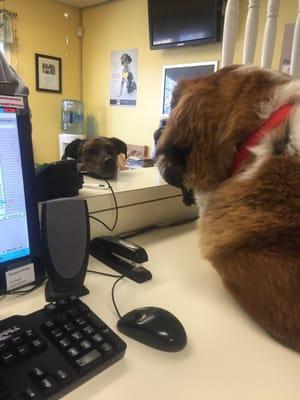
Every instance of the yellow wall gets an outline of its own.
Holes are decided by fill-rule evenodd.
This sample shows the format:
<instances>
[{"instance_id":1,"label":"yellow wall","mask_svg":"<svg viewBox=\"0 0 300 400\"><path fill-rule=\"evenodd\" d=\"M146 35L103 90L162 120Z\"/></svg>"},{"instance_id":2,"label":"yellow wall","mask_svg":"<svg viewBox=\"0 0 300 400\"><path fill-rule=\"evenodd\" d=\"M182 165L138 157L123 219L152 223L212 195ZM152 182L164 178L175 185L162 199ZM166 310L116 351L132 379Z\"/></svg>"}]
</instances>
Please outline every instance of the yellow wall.
<instances>
[{"instance_id":1,"label":"yellow wall","mask_svg":"<svg viewBox=\"0 0 300 400\"><path fill-rule=\"evenodd\" d=\"M220 60L221 45L216 44L176 49L150 51L148 40L147 0L115 0L82 10L51 0L6 0L5 6L18 13L16 24L18 35L18 52L13 54L12 65L18 60L17 69L30 89L30 105L32 110L34 153L37 162L53 161L58 158L58 136L60 129L60 110L61 100L65 98L83 99L85 107L85 114L89 134L94 133L107 136L118 136L128 143L152 145L152 134L159 122L160 112L162 70L163 65L216 60ZM138 48L139 52L137 85L138 83L137 106L133 108L109 107L110 54L112 50L122 50L127 48ZM62 77L63 85L63 94L37 92L35 88L35 53L39 53L61 57L63 69ZM272 68L278 68L282 41L284 24L296 21L297 0L289 0L281 2L276 51ZM259 37L255 63L259 62L267 0L262 0ZM65 11L70 13L69 34L70 38L69 57L65 57L65 19L63 15ZM243 29L240 28L236 49L235 62L241 62L243 35ZM248 0L241 0L241 27L245 24ZM76 27L82 23L85 31L83 45L76 35Z\"/></svg>"},{"instance_id":2,"label":"yellow wall","mask_svg":"<svg viewBox=\"0 0 300 400\"><path fill-rule=\"evenodd\" d=\"M95 118L96 134L108 136L116 136L123 139L128 143L147 145L152 146L152 134L159 124L160 112L162 69L164 65L192 62L216 60L220 58L220 44L207 45L195 48L187 47L185 48L149 51L147 0L116 0L83 10L83 23L85 31L83 43L83 98L87 117ZM128 48L138 48L137 107L118 107L109 105L110 54L112 50L121 50Z\"/></svg>"},{"instance_id":3,"label":"yellow wall","mask_svg":"<svg viewBox=\"0 0 300 400\"><path fill-rule=\"evenodd\" d=\"M58 159L58 135L60 131L60 111L61 99L68 98L81 99L81 40L76 37L76 28L81 22L81 13L78 9L50 0L5 0L5 7L19 14L15 22L18 39L18 49L12 53L12 64L18 71L30 89L30 95L29 100L32 111L33 137L34 153L36 162L46 162ZM35 53L39 53L62 58L62 94L35 91ZM65 34L65 21L64 14L65 10L70 13L69 22L69 34L70 38L69 57L66 57ZM14 66L17 60L18 66Z\"/></svg>"},{"instance_id":4,"label":"yellow wall","mask_svg":"<svg viewBox=\"0 0 300 400\"><path fill-rule=\"evenodd\" d=\"M90 132L108 136L117 136L124 139L128 143L152 145L152 134L158 125L160 116L160 108L162 69L163 65L216 60L220 60L221 49L220 44L205 45L193 48L189 47L154 51L149 51L148 34L147 0L116 0L83 10L83 23L85 30L85 34L83 42L83 98L87 117L92 121ZM127 48L138 48L139 52L137 86L138 84L137 104L135 108L109 106L110 50L122 50ZM278 69L283 33L284 24L296 21L297 0L281 1L281 9L278 24L278 31L276 51L273 67ZM241 0L241 12L240 27L235 56L235 62L241 62L243 35L243 29L246 17L248 0ZM259 66L260 53L266 9L267 0L262 0L260 26L256 62Z\"/></svg>"}]
</instances>

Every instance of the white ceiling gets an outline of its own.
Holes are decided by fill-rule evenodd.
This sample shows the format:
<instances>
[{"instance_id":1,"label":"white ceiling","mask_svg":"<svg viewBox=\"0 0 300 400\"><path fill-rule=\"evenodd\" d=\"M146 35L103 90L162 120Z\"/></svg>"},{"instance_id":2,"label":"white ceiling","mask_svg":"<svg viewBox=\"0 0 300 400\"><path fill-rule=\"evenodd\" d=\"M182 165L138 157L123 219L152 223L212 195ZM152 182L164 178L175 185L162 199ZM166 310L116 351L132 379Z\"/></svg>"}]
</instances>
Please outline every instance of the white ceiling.
<instances>
[{"instance_id":1,"label":"white ceiling","mask_svg":"<svg viewBox=\"0 0 300 400\"><path fill-rule=\"evenodd\" d=\"M105 2L110 0L56 0L56 1L77 7L82 8L87 7Z\"/></svg>"}]
</instances>

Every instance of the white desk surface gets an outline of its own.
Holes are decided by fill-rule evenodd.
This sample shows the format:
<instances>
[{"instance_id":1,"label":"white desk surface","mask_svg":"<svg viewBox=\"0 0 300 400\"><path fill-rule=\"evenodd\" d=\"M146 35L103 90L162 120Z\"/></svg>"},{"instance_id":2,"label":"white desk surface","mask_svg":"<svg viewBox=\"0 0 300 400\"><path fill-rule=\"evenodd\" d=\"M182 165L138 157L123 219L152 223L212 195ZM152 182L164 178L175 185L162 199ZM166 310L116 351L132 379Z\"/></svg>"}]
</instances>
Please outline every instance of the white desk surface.
<instances>
[{"instance_id":1,"label":"white desk surface","mask_svg":"<svg viewBox=\"0 0 300 400\"><path fill-rule=\"evenodd\" d=\"M149 256L149 262L145 265L153 272L153 280L141 285L128 280L119 281L116 291L116 300L122 315L136 307L153 305L163 307L174 313L181 321L186 329L188 337L188 346L180 353L166 353L147 347L120 334L128 345L124 358L66 396L67 400L151 400L155 399L192 400L294 400L300 399L300 355L278 344L245 315L224 289L220 279L209 263L200 258L198 246L198 235L195 222L187 225L153 231L136 237L131 240L145 247ZM117 316L113 307L110 294L114 279L88 273L86 283L91 295L82 298L110 327L116 330ZM0 317L5 318L12 314L26 314L42 307L45 302L42 288L35 292L20 298L8 296L0 302ZM101 271L112 271L91 258L89 268Z\"/></svg>"},{"instance_id":2,"label":"white desk surface","mask_svg":"<svg viewBox=\"0 0 300 400\"><path fill-rule=\"evenodd\" d=\"M116 179L109 180L110 183L113 189L116 193L123 192L141 190L157 187L166 187L170 191L177 194L182 192L180 190L174 187L168 185L161 176L156 166L152 167L118 171L118 175ZM82 188L80 191L80 195L86 198L95 196L104 195L108 193L110 194L110 191L108 190L89 188ZM86 176L84 176L84 183L91 184L97 184L105 182L101 179L97 179Z\"/></svg>"}]
</instances>

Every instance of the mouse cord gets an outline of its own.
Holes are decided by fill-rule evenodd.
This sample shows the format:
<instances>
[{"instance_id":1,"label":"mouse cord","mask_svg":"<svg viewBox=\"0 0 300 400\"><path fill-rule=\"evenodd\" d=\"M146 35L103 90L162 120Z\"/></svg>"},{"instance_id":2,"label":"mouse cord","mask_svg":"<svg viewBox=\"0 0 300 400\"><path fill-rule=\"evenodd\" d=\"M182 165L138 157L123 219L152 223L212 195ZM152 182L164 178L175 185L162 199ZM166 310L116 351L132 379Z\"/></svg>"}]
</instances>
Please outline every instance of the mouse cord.
<instances>
[{"instance_id":1,"label":"mouse cord","mask_svg":"<svg viewBox=\"0 0 300 400\"><path fill-rule=\"evenodd\" d=\"M89 213L89 218L90 218L96 221L101 224L108 230L112 232L115 228L118 222L119 214L119 209L114 191L109 181L105 179L104 180L107 184L112 194L113 200L114 200L115 210L115 219L114 223L112 227L110 227L105 223L96 217L95 217L90 214Z\"/></svg>"},{"instance_id":2,"label":"mouse cord","mask_svg":"<svg viewBox=\"0 0 300 400\"><path fill-rule=\"evenodd\" d=\"M115 297L115 290L116 286L120 280L121 280L126 277L125 276L119 275L110 274L102 272L91 270L87 270L87 272L110 277L118 278L114 283L112 288L111 295L114 308L120 319L122 317L116 304Z\"/></svg>"},{"instance_id":3,"label":"mouse cord","mask_svg":"<svg viewBox=\"0 0 300 400\"><path fill-rule=\"evenodd\" d=\"M121 320L122 317L116 304L114 293L116 285L124 278L126 277L124 276L119 277L116 281L115 281L111 292L112 300L115 310Z\"/></svg>"}]
</instances>

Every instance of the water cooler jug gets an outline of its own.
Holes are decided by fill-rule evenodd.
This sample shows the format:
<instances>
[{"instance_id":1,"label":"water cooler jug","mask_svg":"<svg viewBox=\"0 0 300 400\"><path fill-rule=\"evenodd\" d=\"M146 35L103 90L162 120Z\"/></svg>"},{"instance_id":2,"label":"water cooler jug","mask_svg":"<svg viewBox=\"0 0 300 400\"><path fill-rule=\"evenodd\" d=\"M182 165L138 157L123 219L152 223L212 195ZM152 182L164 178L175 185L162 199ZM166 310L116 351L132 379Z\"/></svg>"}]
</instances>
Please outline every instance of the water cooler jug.
<instances>
[{"instance_id":1,"label":"water cooler jug","mask_svg":"<svg viewBox=\"0 0 300 400\"><path fill-rule=\"evenodd\" d=\"M59 139L59 145L60 159L64 153L65 148L67 144L71 143L74 139L85 139L86 137L83 130L84 128L84 123L83 102L76 100L66 99L62 100L61 107L61 133Z\"/></svg>"}]
</instances>

